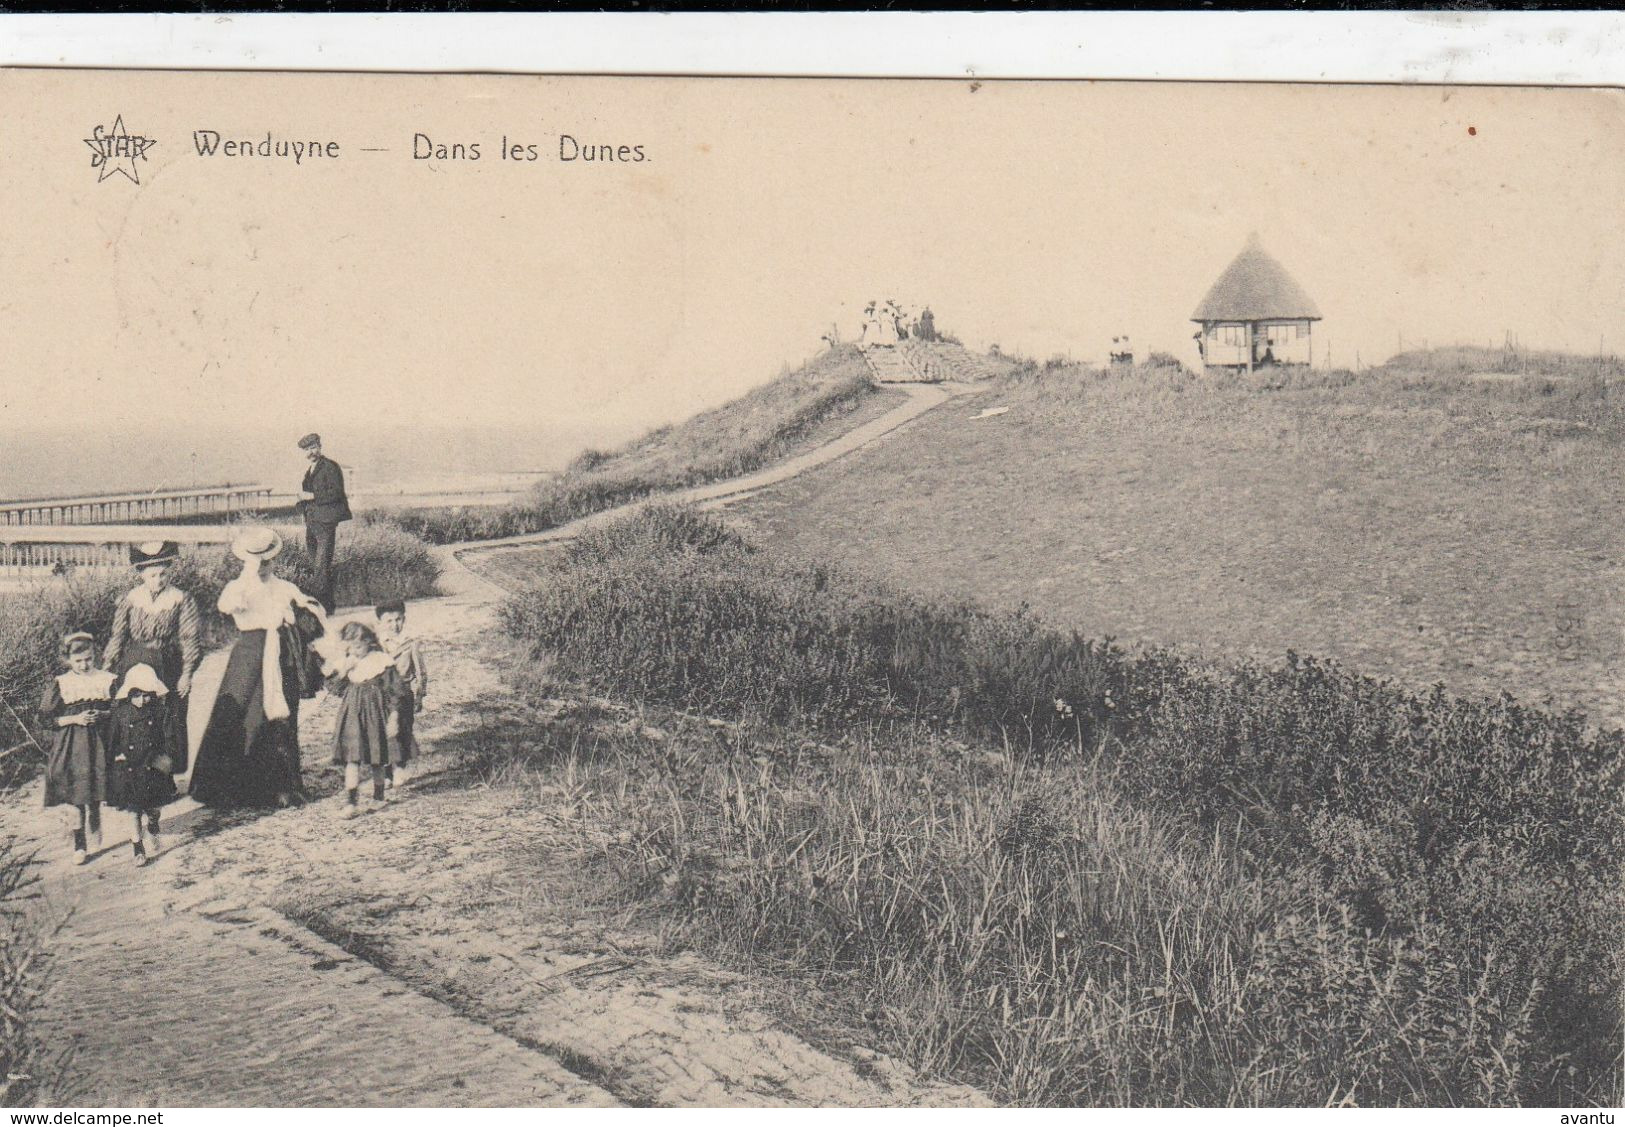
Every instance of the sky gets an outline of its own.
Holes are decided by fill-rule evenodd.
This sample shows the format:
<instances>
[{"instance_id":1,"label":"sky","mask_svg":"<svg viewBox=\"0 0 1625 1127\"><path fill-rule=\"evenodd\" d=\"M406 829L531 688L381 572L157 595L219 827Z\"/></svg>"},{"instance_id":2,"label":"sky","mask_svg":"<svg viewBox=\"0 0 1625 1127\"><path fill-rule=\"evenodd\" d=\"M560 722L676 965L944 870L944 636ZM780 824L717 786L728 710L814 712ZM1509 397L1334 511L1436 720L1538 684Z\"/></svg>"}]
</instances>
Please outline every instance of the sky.
<instances>
[{"instance_id":1,"label":"sky","mask_svg":"<svg viewBox=\"0 0 1625 1127\"><path fill-rule=\"evenodd\" d=\"M1115 334L1195 362L1189 314L1252 231L1320 305L1316 364L1372 365L1403 345L1519 342L1584 352L1625 347L1625 96L1621 92L1471 87L742 79L659 79L11 71L0 75L0 102L15 138L0 168L0 429L117 429L154 420L196 428L530 427L581 436L659 426L729 399L815 354L826 331L856 337L863 305L874 298L933 308L937 325L977 347L1101 360ZM198 156L194 130L235 138L340 142L339 159ZM85 139L120 115L130 133L154 139L132 183L122 174L99 180ZM644 162L560 162L564 134L587 144L643 146ZM479 143L481 160L412 159L417 133L436 145ZM537 146L538 161L501 160L502 139Z\"/></svg>"}]
</instances>

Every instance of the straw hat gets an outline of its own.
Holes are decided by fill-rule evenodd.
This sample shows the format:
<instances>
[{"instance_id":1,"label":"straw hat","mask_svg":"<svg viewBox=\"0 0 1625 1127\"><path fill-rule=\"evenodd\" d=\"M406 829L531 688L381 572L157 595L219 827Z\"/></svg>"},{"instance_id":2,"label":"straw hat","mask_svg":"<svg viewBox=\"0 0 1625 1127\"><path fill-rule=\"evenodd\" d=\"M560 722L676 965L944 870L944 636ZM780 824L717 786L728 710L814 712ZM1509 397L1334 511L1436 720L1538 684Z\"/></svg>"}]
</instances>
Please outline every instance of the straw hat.
<instances>
[{"instance_id":1,"label":"straw hat","mask_svg":"<svg viewBox=\"0 0 1625 1127\"><path fill-rule=\"evenodd\" d=\"M152 667L146 664L137 664L129 669L124 675L123 682L117 695L120 700L126 699L131 692L139 690L158 697L167 695L168 690Z\"/></svg>"},{"instance_id":2,"label":"straw hat","mask_svg":"<svg viewBox=\"0 0 1625 1127\"><path fill-rule=\"evenodd\" d=\"M149 541L129 546L129 556L132 566L138 570L155 565L167 565L175 562L179 555L179 549L177 543L165 541Z\"/></svg>"},{"instance_id":3,"label":"straw hat","mask_svg":"<svg viewBox=\"0 0 1625 1127\"><path fill-rule=\"evenodd\" d=\"M246 562L253 562L269 560L279 555L283 545L281 537L272 529L260 525L244 529L232 542L231 551L238 558Z\"/></svg>"}]
</instances>

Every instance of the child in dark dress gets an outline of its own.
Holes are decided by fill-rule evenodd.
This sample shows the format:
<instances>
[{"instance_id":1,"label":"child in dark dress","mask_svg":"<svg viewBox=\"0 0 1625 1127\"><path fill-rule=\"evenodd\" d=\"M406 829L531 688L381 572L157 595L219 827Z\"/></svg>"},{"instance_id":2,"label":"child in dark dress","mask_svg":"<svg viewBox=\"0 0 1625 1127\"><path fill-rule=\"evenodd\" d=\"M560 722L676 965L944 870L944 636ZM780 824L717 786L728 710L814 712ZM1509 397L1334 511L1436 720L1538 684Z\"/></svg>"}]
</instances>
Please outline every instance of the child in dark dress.
<instances>
[{"instance_id":1,"label":"child in dark dress","mask_svg":"<svg viewBox=\"0 0 1625 1127\"><path fill-rule=\"evenodd\" d=\"M333 764L345 767L345 803L342 817L354 818L357 814L361 765L370 767L374 802L385 802L385 768L400 757L399 726L404 701L410 691L390 655L381 650L374 631L360 622L350 622L339 632L346 654L327 679L327 691L341 699L335 729Z\"/></svg>"},{"instance_id":2,"label":"child in dark dress","mask_svg":"<svg viewBox=\"0 0 1625 1127\"><path fill-rule=\"evenodd\" d=\"M109 775L109 801L134 816L133 857L139 867L149 860L142 834L149 835L154 855L160 850L160 808L178 797L172 774L174 764L169 715L160 700L169 692L152 667L139 663L126 671L113 712L111 742L112 766Z\"/></svg>"},{"instance_id":3,"label":"child in dark dress","mask_svg":"<svg viewBox=\"0 0 1625 1127\"><path fill-rule=\"evenodd\" d=\"M90 838L101 847L100 804L107 799L107 778L110 758L107 741L107 727L115 675L95 668L96 645L92 634L72 633L64 637L59 655L68 669L46 686L40 709L40 723L56 731L47 767L44 806L73 805L78 809L78 822L73 834L73 849L77 864L85 864Z\"/></svg>"}]
</instances>

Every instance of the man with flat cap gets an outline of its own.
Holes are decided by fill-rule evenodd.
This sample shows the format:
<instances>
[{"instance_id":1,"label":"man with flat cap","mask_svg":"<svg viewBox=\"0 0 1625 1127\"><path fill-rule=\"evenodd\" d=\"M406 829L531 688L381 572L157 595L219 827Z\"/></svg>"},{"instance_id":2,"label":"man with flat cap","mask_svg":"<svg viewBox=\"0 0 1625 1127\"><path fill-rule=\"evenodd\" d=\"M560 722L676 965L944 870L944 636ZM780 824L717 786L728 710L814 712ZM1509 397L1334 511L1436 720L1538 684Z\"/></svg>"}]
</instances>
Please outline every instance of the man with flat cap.
<instances>
[{"instance_id":1,"label":"man with flat cap","mask_svg":"<svg viewBox=\"0 0 1625 1127\"><path fill-rule=\"evenodd\" d=\"M298 446L306 452L310 465L304 476L300 495L299 508L305 522L307 549L315 566L314 593L329 614L334 610L333 565L337 525L352 518L345 490L342 468L335 461L323 455L320 435L311 432L299 440Z\"/></svg>"}]
</instances>

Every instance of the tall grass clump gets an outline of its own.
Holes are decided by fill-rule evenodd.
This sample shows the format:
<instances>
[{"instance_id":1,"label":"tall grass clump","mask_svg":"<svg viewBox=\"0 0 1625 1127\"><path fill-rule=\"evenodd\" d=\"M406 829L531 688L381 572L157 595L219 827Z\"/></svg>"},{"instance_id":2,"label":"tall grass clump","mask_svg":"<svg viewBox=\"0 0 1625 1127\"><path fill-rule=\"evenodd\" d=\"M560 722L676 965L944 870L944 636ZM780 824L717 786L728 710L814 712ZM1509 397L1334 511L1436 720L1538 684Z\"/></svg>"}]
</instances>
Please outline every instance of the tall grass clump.
<instances>
[{"instance_id":1,"label":"tall grass clump","mask_svg":"<svg viewBox=\"0 0 1625 1127\"><path fill-rule=\"evenodd\" d=\"M44 941L49 928L39 913L28 910L38 881L33 854L24 851L15 838L0 839L0 1107L36 1106L41 1095L59 1080L65 1058L51 1056L32 1028L33 1011L47 982L43 953Z\"/></svg>"},{"instance_id":2,"label":"tall grass clump","mask_svg":"<svg viewBox=\"0 0 1625 1127\"><path fill-rule=\"evenodd\" d=\"M508 630L554 657L556 671L638 699L770 723L840 741L861 733L869 749L849 770L876 772L868 785L838 773L777 782L785 829L758 852L783 857L825 841L851 900L839 914L799 917L763 888L725 905L788 952L798 944L845 960L859 935L913 951L890 975L918 974L921 960L971 958L959 926L1003 952L971 981L938 980L946 998L986 998L1000 1018L954 1050L1030 1098L1082 1093L1108 1103L1155 1090L1181 1102L1612 1103L1620 1097L1622 862L1625 733L1591 729L1579 715L1408 690L1295 654L1279 665L1212 666L1170 649L1135 652L1044 627L1031 616L904 596L823 564L772 557L704 516L664 508L583 538L542 585L514 597L502 611ZM1013 1052L996 1030L1049 1030L1092 1006L1115 949L1148 950L1159 926L1164 958L1199 957L1181 981L1152 984L1165 994L1114 994L1121 1028L1138 1029L1115 1087L1090 1086L1107 1050L1045 1066L1055 1083L1018 1081L993 1065ZM1128 851L1146 868L1201 865L1212 894L1150 897L1134 947L1113 929L1128 916L1089 873L1110 872L1101 825L1139 817L1159 844ZM1011 824L1078 854L990 871L989 837ZM1091 954L1052 970L1054 988L1018 987L1040 936L1059 928ZM1010 765L993 785L907 750L919 745L996 750ZM1155 1029L1201 1039L1176 1050L1138 1024L1173 995ZM720 791L676 808L696 812L745 801ZM1135 959L1123 982L1144 985L1156 960ZM1151 1060L1178 1062L1176 1079L1158 1074Z\"/></svg>"},{"instance_id":3,"label":"tall grass clump","mask_svg":"<svg viewBox=\"0 0 1625 1127\"><path fill-rule=\"evenodd\" d=\"M751 472L786 456L826 421L850 413L876 390L860 354L853 345L838 345L804 366L729 404L674 426L661 428L615 452L586 451L560 477L539 484L530 498L498 507L446 507L375 511L363 519L392 525L435 544L507 537L547 530L569 521L666 491L708 483Z\"/></svg>"},{"instance_id":4,"label":"tall grass clump","mask_svg":"<svg viewBox=\"0 0 1625 1127\"><path fill-rule=\"evenodd\" d=\"M722 743L609 739L609 749L575 746L567 767L587 797L582 814L617 829L604 857L627 891L665 907L689 937L815 1001L811 1019L861 1026L875 1043L927 1070L983 1085L1002 1100L1019 1104L1220 1105L1507 1103L1517 1101L1518 1050L1529 1026L1528 996L1454 973L1425 937L1376 936L1355 928L1307 872L1258 862L1227 839L1127 804L1086 761L1013 762L917 731L911 739L861 733L836 748L749 732Z\"/></svg>"}]
</instances>

